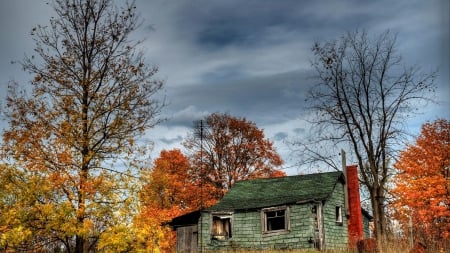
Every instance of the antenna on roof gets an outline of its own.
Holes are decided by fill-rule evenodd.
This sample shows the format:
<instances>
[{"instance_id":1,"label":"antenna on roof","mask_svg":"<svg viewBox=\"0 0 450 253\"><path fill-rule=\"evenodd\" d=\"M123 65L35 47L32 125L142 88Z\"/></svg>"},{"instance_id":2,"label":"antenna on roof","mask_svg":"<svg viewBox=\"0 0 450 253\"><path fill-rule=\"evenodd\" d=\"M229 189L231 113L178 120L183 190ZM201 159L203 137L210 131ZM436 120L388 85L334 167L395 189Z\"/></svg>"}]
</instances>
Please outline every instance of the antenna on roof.
<instances>
[{"instance_id":1,"label":"antenna on roof","mask_svg":"<svg viewBox=\"0 0 450 253\"><path fill-rule=\"evenodd\" d=\"M205 129L204 121L202 120L196 120L198 121L194 121L194 138L199 138L200 140L200 192L200 207L202 210L203 206L203 172L204 174L203 167L203 141Z\"/></svg>"},{"instance_id":2,"label":"antenna on roof","mask_svg":"<svg viewBox=\"0 0 450 253\"><path fill-rule=\"evenodd\" d=\"M200 138L200 172L199 170L200 178L200 210L202 210L204 206L203 201L203 178L204 174L203 165L203 140L206 126L204 125L204 121L202 120L196 120L198 121L194 121L194 138ZM200 240L200 252L203 252L203 235L202 231L203 227L202 225L203 223L201 220L201 211L200 214L200 227L198 235Z\"/></svg>"}]
</instances>

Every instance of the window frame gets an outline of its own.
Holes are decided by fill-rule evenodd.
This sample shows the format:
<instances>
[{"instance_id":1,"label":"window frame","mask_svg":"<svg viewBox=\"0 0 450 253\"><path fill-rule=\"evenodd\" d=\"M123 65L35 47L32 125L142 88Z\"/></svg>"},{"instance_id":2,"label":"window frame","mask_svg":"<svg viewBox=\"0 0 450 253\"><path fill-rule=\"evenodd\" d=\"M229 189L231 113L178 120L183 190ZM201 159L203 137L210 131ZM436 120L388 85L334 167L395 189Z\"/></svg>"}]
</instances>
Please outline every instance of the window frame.
<instances>
[{"instance_id":1,"label":"window frame","mask_svg":"<svg viewBox=\"0 0 450 253\"><path fill-rule=\"evenodd\" d=\"M265 208L261 209L261 226L262 234L265 235L272 235L285 234L290 232L290 208L287 206L277 206L279 207L275 207ZM284 229L268 230L268 219L267 214L271 212L276 212L279 211L284 211Z\"/></svg>"},{"instance_id":2,"label":"window frame","mask_svg":"<svg viewBox=\"0 0 450 253\"><path fill-rule=\"evenodd\" d=\"M343 225L343 221L342 206L335 206L335 221L337 225Z\"/></svg>"}]
</instances>

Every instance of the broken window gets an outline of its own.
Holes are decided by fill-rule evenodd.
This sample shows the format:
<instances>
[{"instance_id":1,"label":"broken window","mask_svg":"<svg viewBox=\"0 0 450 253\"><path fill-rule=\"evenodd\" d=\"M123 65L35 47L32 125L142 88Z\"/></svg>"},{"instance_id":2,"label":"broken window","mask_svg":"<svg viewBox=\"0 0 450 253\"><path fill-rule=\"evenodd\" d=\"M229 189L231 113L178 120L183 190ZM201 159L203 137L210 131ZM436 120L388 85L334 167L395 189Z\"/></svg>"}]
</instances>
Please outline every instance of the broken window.
<instances>
[{"instance_id":1,"label":"broken window","mask_svg":"<svg viewBox=\"0 0 450 253\"><path fill-rule=\"evenodd\" d=\"M218 240L226 240L232 237L232 229L231 214L213 214L212 217L212 229L211 227L212 234L212 238Z\"/></svg>"},{"instance_id":2,"label":"broken window","mask_svg":"<svg viewBox=\"0 0 450 253\"><path fill-rule=\"evenodd\" d=\"M276 208L271 208L263 209L262 214L262 216L263 232L267 233L278 232L288 231L289 228L288 209L287 207L278 207Z\"/></svg>"},{"instance_id":3,"label":"broken window","mask_svg":"<svg viewBox=\"0 0 450 253\"><path fill-rule=\"evenodd\" d=\"M324 236L323 229L323 216L322 218L323 212L322 205L321 203L317 203L317 204L312 206L313 220L313 238L311 238L310 242L313 243L314 248L321 250L323 247Z\"/></svg>"}]
</instances>

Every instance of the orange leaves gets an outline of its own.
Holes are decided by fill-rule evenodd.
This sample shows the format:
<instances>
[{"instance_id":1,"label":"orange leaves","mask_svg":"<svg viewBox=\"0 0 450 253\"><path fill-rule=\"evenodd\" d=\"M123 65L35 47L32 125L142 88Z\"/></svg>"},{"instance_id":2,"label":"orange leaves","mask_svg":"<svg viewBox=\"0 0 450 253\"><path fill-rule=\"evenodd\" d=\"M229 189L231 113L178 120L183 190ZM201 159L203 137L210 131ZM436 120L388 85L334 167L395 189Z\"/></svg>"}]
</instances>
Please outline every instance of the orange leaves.
<instances>
[{"instance_id":1,"label":"orange leaves","mask_svg":"<svg viewBox=\"0 0 450 253\"><path fill-rule=\"evenodd\" d=\"M407 149L400 153L400 157L394 167L400 172L395 178L396 187L394 188L393 193L397 198L394 204L397 209L397 215L399 219L406 221L411 215L416 230L423 234L427 238L438 239L447 238L450 234L450 174L449 170L450 164L450 122L442 118L431 123L427 123L423 125L421 133L417 138L415 143L407 146Z\"/></svg>"},{"instance_id":2,"label":"orange leaves","mask_svg":"<svg viewBox=\"0 0 450 253\"><path fill-rule=\"evenodd\" d=\"M161 153L159 158L155 160L155 165L150 175L149 182L143 189L141 193L141 199L146 206L152 206L169 213L174 214L170 219L184 212L198 208L199 206L195 204L195 198L199 198L197 194L199 191L198 185L193 180L190 174L191 168L188 159L177 149L168 151L164 150Z\"/></svg>"},{"instance_id":3,"label":"orange leaves","mask_svg":"<svg viewBox=\"0 0 450 253\"><path fill-rule=\"evenodd\" d=\"M272 178L285 177L286 175L286 173L280 170L274 170L270 173L269 177Z\"/></svg>"},{"instance_id":4,"label":"orange leaves","mask_svg":"<svg viewBox=\"0 0 450 253\"><path fill-rule=\"evenodd\" d=\"M148 247L167 249L174 246L174 236L172 231L165 224L175 217L200 207L196 200L199 196L199 189L189 176L190 166L188 159L177 149L167 151L163 149L159 158L155 160L153 169L149 176L149 182L141 189L140 196L142 204L142 209L135 223L137 225L152 230L148 231L146 243ZM156 246L152 244L158 242Z\"/></svg>"}]
</instances>

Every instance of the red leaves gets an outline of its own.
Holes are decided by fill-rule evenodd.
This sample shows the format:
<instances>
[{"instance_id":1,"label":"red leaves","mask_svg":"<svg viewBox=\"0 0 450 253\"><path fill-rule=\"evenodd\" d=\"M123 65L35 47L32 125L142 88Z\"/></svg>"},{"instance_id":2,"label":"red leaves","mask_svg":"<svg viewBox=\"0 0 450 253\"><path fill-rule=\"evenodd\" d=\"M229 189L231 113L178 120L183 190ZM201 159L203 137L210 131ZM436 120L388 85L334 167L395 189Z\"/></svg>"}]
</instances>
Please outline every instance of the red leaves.
<instances>
[{"instance_id":1,"label":"red leaves","mask_svg":"<svg viewBox=\"0 0 450 253\"><path fill-rule=\"evenodd\" d=\"M205 131L203 141L203 150L201 150L198 138L189 140L184 145L193 152L193 162L198 169L197 171L198 177L214 186L221 197L236 181L254 178L271 177L277 167L281 166L282 162L281 158L275 150L271 141L265 138L263 130L259 129L254 123L243 118L239 118L224 114L215 113L210 115L206 118L207 129ZM276 175L281 175L279 171Z\"/></svg>"},{"instance_id":2,"label":"red leaves","mask_svg":"<svg viewBox=\"0 0 450 253\"><path fill-rule=\"evenodd\" d=\"M145 205L159 208L161 211L170 212L176 214L170 218L172 218L182 213L199 208L200 206L196 199L200 196L200 185L190 173L192 170L188 159L177 149L167 151L163 150L161 153L159 158L155 160L153 171L151 172L149 182L144 188L141 194L141 198Z\"/></svg>"}]
</instances>

